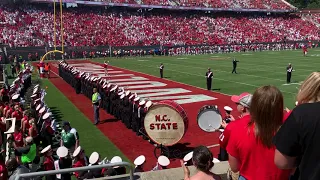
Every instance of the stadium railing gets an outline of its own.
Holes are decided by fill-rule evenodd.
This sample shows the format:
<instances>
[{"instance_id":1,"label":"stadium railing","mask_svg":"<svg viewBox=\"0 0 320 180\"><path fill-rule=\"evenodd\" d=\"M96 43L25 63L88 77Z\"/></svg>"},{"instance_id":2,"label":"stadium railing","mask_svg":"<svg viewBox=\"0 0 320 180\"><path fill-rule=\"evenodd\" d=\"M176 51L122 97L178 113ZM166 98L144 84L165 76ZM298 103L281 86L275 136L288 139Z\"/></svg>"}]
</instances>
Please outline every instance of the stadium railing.
<instances>
[{"instance_id":1,"label":"stadium railing","mask_svg":"<svg viewBox=\"0 0 320 180\"><path fill-rule=\"evenodd\" d=\"M43 176L61 174L75 172L92 170L105 168L117 166L124 166L129 167L130 171L129 173L130 177L130 180L133 180L133 175L134 169L132 165L130 163L126 162L122 162L120 163L113 163L98 165L81 167L77 168L72 168L56 170L48 171L35 172L33 173L20 174L16 176L15 180L18 180L22 178L26 178L39 177ZM114 178L117 178L117 176L114 176Z\"/></svg>"}]
</instances>

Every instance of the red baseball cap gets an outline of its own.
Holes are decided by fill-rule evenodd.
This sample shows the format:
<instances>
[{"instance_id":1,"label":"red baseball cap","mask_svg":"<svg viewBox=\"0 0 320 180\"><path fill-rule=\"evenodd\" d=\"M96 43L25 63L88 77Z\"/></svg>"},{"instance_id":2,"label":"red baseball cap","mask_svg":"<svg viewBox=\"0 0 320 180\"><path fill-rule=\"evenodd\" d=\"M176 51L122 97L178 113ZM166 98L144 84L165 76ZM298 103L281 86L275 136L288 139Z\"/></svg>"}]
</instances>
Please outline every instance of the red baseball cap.
<instances>
[{"instance_id":1,"label":"red baseball cap","mask_svg":"<svg viewBox=\"0 0 320 180\"><path fill-rule=\"evenodd\" d=\"M240 99L247 95L251 94L247 92L244 92L239 95L233 95L231 96L231 100L235 103L239 103Z\"/></svg>"}]
</instances>

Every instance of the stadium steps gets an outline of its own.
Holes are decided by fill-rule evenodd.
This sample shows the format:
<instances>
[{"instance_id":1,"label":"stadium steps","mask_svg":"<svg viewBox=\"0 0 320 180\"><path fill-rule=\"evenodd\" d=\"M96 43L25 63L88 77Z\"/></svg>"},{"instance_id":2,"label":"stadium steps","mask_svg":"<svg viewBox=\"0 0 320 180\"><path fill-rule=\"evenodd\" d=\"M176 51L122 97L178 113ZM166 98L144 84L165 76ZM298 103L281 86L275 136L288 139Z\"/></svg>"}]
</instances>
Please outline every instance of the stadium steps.
<instances>
[{"instance_id":1,"label":"stadium steps","mask_svg":"<svg viewBox=\"0 0 320 180\"><path fill-rule=\"evenodd\" d=\"M177 3L176 2L172 0L168 0L168 1L171 7L172 6L177 6Z\"/></svg>"},{"instance_id":2,"label":"stadium steps","mask_svg":"<svg viewBox=\"0 0 320 180\"><path fill-rule=\"evenodd\" d=\"M182 168L173 168L169 169L156 171L151 171L140 173L135 173L134 178L136 180L171 180L184 179L184 175L183 170ZM221 176L222 180L227 180L227 171L229 167L228 161L222 161L224 162L215 163L214 167L211 170L211 172L215 173ZM122 176L112 177L107 177L94 179L97 180L107 180L111 179L118 180L127 180L129 179L129 175L120 175ZM189 166L191 176L195 174L197 172L195 167L193 166Z\"/></svg>"},{"instance_id":3,"label":"stadium steps","mask_svg":"<svg viewBox=\"0 0 320 180\"><path fill-rule=\"evenodd\" d=\"M320 27L320 24L317 22L318 21L311 16L309 15L302 15L301 19L305 21L308 21L314 24L318 27Z\"/></svg>"},{"instance_id":4,"label":"stadium steps","mask_svg":"<svg viewBox=\"0 0 320 180\"><path fill-rule=\"evenodd\" d=\"M142 0L136 0L134 1L138 4L143 4Z\"/></svg>"},{"instance_id":5,"label":"stadium steps","mask_svg":"<svg viewBox=\"0 0 320 180\"><path fill-rule=\"evenodd\" d=\"M294 9L296 9L298 8L294 6L285 0L278 0L280 1Z\"/></svg>"}]
</instances>

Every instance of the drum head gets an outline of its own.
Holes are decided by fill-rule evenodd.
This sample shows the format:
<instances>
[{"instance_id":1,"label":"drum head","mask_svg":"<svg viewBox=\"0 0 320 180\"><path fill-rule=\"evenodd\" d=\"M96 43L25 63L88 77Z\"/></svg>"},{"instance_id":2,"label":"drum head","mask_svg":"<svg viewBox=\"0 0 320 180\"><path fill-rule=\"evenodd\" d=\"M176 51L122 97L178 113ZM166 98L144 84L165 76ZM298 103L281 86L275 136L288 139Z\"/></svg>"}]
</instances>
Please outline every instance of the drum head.
<instances>
[{"instance_id":1,"label":"drum head","mask_svg":"<svg viewBox=\"0 0 320 180\"><path fill-rule=\"evenodd\" d=\"M200 113L198 117L198 124L200 128L204 131L209 132L214 132L221 127L222 118L220 114L217 110L213 109L207 109L200 112Z\"/></svg>"},{"instance_id":2,"label":"drum head","mask_svg":"<svg viewBox=\"0 0 320 180\"><path fill-rule=\"evenodd\" d=\"M153 140L156 144L161 144L165 146L170 146L176 144L184 135L186 128L185 123L186 123L179 112L174 108L168 105L162 104L157 104L153 106L152 106L147 113L144 120L144 125L146 132L152 141Z\"/></svg>"}]
</instances>

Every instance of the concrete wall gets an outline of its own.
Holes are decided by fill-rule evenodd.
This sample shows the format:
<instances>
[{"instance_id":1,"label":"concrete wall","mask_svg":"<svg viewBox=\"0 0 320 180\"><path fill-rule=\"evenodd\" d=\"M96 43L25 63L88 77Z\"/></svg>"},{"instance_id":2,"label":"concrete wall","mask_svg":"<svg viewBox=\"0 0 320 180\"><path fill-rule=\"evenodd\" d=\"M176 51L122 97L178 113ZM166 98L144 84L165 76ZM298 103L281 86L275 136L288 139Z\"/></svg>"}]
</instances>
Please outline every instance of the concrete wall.
<instances>
[{"instance_id":1,"label":"concrete wall","mask_svg":"<svg viewBox=\"0 0 320 180\"><path fill-rule=\"evenodd\" d=\"M134 179L137 180L183 180L184 178L183 168L173 168L171 169L164 170L158 171L152 171L141 173L136 173ZM226 175L229 165L227 161L216 163L215 164L211 171L221 176L223 180L227 180ZM129 175L121 175L123 176L112 177L108 177L96 179L97 180L103 180L112 179L121 180L125 180L129 179ZM191 176L197 172L197 171L194 166L189 166L190 172L191 172Z\"/></svg>"}]
</instances>

